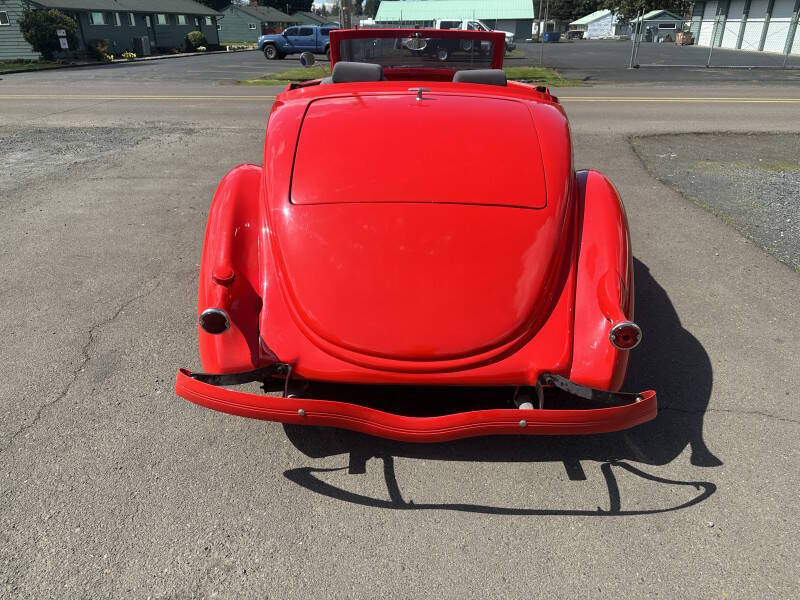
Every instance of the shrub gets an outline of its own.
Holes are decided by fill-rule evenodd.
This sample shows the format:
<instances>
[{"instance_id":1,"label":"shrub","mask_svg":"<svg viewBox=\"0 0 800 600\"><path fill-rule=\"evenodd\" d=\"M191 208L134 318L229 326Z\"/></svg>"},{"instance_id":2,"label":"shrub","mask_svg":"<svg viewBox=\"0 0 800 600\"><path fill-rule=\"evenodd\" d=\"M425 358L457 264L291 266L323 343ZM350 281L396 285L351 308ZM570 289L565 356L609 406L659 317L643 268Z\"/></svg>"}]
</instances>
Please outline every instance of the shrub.
<instances>
[{"instance_id":1,"label":"shrub","mask_svg":"<svg viewBox=\"0 0 800 600\"><path fill-rule=\"evenodd\" d=\"M103 59L102 57L103 62L112 62L114 59L114 55L112 54L103 54Z\"/></svg>"},{"instance_id":2,"label":"shrub","mask_svg":"<svg viewBox=\"0 0 800 600\"><path fill-rule=\"evenodd\" d=\"M203 47L207 46L207 41L204 35L201 31L192 31L187 34L186 39L186 46L190 51L195 50L199 47L203 46Z\"/></svg>"},{"instance_id":3,"label":"shrub","mask_svg":"<svg viewBox=\"0 0 800 600\"><path fill-rule=\"evenodd\" d=\"M55 52L62 50L56 31L60 29L65 30L68 43L73 50L78 44L77 32L78 28L76 21L58 10L33 10L26 8L23 12L19 22L20 29L26 41L38 52L42 54L45 59L51 60Z\"/></svg>"},{"instance_id":4,"label":"shrub","mask_svg":"<svg viewBox=\"0 0 800 600\"><path fill-rule=\"evenodd\" d=\"M133 60L138 57L135 53L128 51L124 51L120 56L125 59L128 60Z\"/></svg>"},{"instance_id":5,"label":"shrub","mask_svg":"<svg viewBox=\"0 0 800 600\"><path fill-rule=\"evenodd\" d=\"M198 52L206 52L207 48L204 46L198 46L195 50Z\"/></svg>"},{"instance_id":6,"label":"shrub","mask_svg":"<svg viewBox=\"0 0 800 600\"><path fill-rule=\"evenodd\" d=\"M108 51L110 43L108 39L96 39L88 41L87 48L89 55L99 61L104 61Z\"/></svg>"}]
</instances>

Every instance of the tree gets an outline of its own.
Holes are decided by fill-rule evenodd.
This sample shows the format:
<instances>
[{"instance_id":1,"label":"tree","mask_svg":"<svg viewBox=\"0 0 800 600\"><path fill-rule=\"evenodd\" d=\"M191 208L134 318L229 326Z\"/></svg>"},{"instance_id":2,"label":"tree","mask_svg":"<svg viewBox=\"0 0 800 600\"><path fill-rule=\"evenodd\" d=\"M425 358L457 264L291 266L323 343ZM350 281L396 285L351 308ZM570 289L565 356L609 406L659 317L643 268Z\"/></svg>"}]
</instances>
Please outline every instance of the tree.
<instances>
[{"instance_id":1,"label":"tree","mask_svg":"<svg viewBox=\"0 0 800 600\"><path fill-rule=\"evenodd\" d=\"M66 38L70 48L76 48L78 44L77 32L78 28L76 21L58 10L33 10L25 8L18 24L25 39L36 51L42 54L45 59L52 59L54 52L60 51L61 47L57 30L65 30Z\"/></svg>"},{"instance_id":2,"label":"tree","mask_svg":"<svg viewBox=\"0 0 800 600\"><path fill-rule=\"evenodd\" d=\"M364 13L371 18L374 18L376 15L381 2L381 0L366 0L364 7Z\"/></svg>"},{"instance_id":3,"label":"tree","mask_svg":"<svg viewBox=\"0 0 800 600\"><path fill-rule=\"evenodd\" d=\"M643 13L658 9L668 10L680 16L688 17L690 8L693 3L689 0L604 0L603 7L611 10L619 14L623 19L628 21L636 18L640 10Z\"/></svg>"},{"instance_id":4,"label":"tree","mask_svg":"<svg viewBox=\"0 0 800 600\"><path fill-rule=\"evenodd\" d=\"M215 10L219 11L223 9L230 4L231 4L231 0L196 0L206 6Z\"/></svg>"},{"instance_id":5,"label":"tree","mask_svg":"<svg viewBox=\"0 0 800 600\"><path fill-rule=\"evenodd\" d=\"M289 14L293 14L294 12L301 11L307 12L311 11L313 0L259 0L259 4L275 8L283 12L287 12L287 5Z\"/></svg>"},{"instance_id":6,"label":"tree","mask_svg":"<svg viewBox=\"0 0 800 600\"><path fill-rule=\"evenodd\" d=\"M603 5L606 0L550 0L547 18L562 21L570 22L596 11L605 7ZM541 16L543 19L545 15L536 15L537 20ZM535 10L539 11L538 4ZM545 0L545 6L548 1ZM544 11L544 5L542 10Z\"/></svg>"},{"instance_id":7,"label":"tree","mask_svg":"<svg viewBox=\"0 0 800 600\"><path fill-rule=\"evenodd\" d=\"M359 15L363 14L363 11L362 0L351 0L352 14L355 15Z\"/></svg>"}]
</instances>

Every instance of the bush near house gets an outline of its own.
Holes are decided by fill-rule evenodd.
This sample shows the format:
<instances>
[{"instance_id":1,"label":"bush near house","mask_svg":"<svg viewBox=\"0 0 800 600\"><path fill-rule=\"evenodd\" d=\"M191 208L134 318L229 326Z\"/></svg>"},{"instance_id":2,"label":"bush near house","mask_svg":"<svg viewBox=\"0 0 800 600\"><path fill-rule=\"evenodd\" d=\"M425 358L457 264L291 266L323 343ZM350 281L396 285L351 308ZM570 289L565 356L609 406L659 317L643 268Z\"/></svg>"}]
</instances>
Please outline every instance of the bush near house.
<instances>
[{"instance_id":1,"label":"bush near house","mask_svg":"<svg viewBox=\"0 0 800 600\"><path fill-rule=\"evenodd\" d=\"M186 39L186 46L189 51L195 51L199 47L203 46L207 46L207 42L206 38L202 32L198 31L192 31L187 34Z\"/></svg>"},{"instance_id":2,"label":"bush near house","mask_svg":"<svg viewBox=\"0 0 800 600\"><path fill-rule=\"evenodd\" d=\"M107 39L95 39L88 42L87 47L89 55L99 61L106 61L106 57L111 42Z\"/></svg>"},{"instance_id":3,"label":"bush near house","mask_svg":"<svg viewBox=\"0 0 800 600\"><path fill-rule=\"evenodd\" d=\"M66 38L71 49L75 49L78 45L78 39L77 34L78 26L75 20L56 9L46 10L33 10L26 8L23 12L19 22L20 29L26 41L38 52L42 54L45 59L51 60L55 52L62 51L56 30L63 29L66 33Z\"/></svg>"}]
</instances>

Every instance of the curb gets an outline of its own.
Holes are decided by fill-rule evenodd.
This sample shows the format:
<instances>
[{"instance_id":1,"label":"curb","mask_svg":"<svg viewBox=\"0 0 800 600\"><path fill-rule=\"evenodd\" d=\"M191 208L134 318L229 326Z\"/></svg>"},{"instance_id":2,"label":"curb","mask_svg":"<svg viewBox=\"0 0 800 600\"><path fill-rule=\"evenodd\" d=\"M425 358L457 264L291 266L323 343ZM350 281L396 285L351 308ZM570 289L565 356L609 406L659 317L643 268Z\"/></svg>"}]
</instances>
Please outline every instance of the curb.
<instances>
[{"instance_id":1,"label":"curb","mask_svg":"<svg viewBox=\"0 0 800 600\"><path fill-rule=\"evenodd\" d=\"M122 59L116 59L110 62L100 62L54 65L30 71L22 71L12 70L6 71L0 70L0 75L5 75L23 73L29 73L61 69L93 67L100 67L122 63L141 62L170 59L185 58L218 54L227 54L256 51L258 49L254 49L227 51L228 50L192 53L185 53L143 57L138 57L132 60Z\"/></svg>"}]
</instances>

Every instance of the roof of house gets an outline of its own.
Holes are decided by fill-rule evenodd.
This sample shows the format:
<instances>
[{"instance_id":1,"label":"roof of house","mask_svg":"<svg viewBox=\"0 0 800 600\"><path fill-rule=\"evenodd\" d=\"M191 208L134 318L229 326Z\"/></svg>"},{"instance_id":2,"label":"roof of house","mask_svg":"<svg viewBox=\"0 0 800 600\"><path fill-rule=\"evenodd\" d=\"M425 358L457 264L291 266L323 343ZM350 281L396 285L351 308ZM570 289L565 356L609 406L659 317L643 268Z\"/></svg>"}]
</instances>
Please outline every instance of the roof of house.
<instances>
[{"instance_id":1,"label":"roof of house","mask_svg":"<svg viewBox=\"0 0 800 600\"><path fill-rule=\"evenodd\" d=\"M422 21L429 21L439 19L484 19L488 20L507 19L534 19L533 1L529 0L413 0L398 1L383 0L380 5L375 18L375 22Z\"/></svg>"},{"instance_id":2,"label":"roof of house","mask_svg":"<svg viewBox=\"0 0 800 600\"><path fill-rule=\"evenodd\" d=\"M607 9L596 11L574 21L570 22L570 25L587 25L599 19L604 18L611 15L611 11Z\"/></svg>"},{"instance_id":3,"label":"roof of house","mask_svg":"<svg viewBox=\"0 0 800 600\"><path fill-rule=\"evenodd\" d=\"M207 15L217 16L222 14L193 0L32 0L32 3L41 7L69 10L84 10L130 12L142 12L180 14Z\"/></svg>"},{"instance_id":4,"label":"roof of house","mask_svg":"<svg viewBox=\"0 0 800 600\"><path fill-rule=\"evenodd\" d=\"M656 9L645 14L639 19L635 18L631 19L630 23L637 23L640 19L645 21L656 20L683 21L683 18L667 10L661 9Z\"/></svg>"},{"instance_id":5,"label":"roof of house","mask_svg":"<svg viewBox=\"0 0 800 600\"><path fill-rule=\"evenodd\" d=\"M323 25L334 24L338 25L338 21L335 20L326 16L319 15L311 12L302 11L298 11L292 14L292 16L296 22L315 25Z\"/></svg>"},{"instance_id":6,"label":"roof of house","mask_svg":"<svg viewBox=\"0 0 800 600\"><path fill-rule=\"evenodd\" d=\"M282 23L293 23L297 22L295 18L283 12L272 7L263 6L236 5L232 4L224 8L222 12L227 13L235 11L239 11L254 18L258 19L263 22Z\"/></svg>"}]
</instances>

